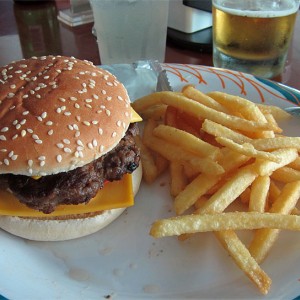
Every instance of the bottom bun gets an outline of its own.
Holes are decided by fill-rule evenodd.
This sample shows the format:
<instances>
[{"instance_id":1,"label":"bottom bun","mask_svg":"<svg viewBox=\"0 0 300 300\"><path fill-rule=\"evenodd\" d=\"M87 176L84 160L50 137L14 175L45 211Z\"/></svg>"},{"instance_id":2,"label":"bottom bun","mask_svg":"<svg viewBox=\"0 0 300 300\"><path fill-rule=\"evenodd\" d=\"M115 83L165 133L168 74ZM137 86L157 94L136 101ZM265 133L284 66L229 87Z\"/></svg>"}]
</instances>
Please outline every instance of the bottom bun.
<instances>
[{"instance_id":1,"label":"bottom bun","mask_svg":"<svg viewBox=\"0 0 300 300\"><path fill-rule=\"evenodd\" d=\"M90 216L86 217L83 215L72 215L72 219L70 216L56 218L34 219L10 216L0 216L0 228L12 234L26 239L38 241L60 241L73 239L85 236L96 232L105 227L119 217L126 208L117 208L119 209L106 210ZM142 176L142 169L141 166L132 173L133 191L135 196L138 191Z\"/></svg>"}]
</instances>

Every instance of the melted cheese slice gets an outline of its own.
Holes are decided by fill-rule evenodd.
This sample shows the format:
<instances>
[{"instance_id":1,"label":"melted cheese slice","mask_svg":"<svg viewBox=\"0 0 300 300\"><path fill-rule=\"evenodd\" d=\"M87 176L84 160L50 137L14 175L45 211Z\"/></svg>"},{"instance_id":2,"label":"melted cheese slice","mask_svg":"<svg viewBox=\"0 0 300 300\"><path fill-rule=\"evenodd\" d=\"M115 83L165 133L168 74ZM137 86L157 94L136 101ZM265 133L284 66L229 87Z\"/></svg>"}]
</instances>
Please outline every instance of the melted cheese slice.
<instances>
[{"instance_id":1,"label":"melted cheese slice","mask_svg":"<svg viewBox=\"0 0 300 300\"><path fill-rule=\"evenodd\" d=\"M131 107L131 121L130 121L131 123L140 122L142 121L142 119L135 110Z\"/></svg>"},{"instance_id":2,"label":"melted cheese slice","mask_svg":"<svg viewBox=\"0 0 300 300\"><path fill-rule=\"evenodd\" d=\"M80 214L94 212L111 209L132 206L134 203L134 197L132 189L132 179L131 175L127 174L119 181L107 182L103 189L99 190L97 194L88 204L70 205L59 205L54 212L50 214L46 214L29 208L23 204L21 204L17 198L9 192L0 190L0 215L18 216L25 217L48 217L75 214Z\"/></svg>"}]
</instances>

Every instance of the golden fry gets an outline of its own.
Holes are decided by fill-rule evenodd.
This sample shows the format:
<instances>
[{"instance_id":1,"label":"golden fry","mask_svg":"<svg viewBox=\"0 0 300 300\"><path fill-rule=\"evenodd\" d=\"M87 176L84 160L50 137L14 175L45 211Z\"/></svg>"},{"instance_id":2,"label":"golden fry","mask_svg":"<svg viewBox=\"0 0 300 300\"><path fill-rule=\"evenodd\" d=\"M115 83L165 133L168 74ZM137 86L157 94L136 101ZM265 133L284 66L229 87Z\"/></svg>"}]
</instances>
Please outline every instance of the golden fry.
<instances>
[{"instance_id":1,"label":"golden fry","mask_svg":"<svg viewBox=\"0 0 300 300\"><path fill-rule=\"evenodd\" d=\"M222 174L224 171L222 167L218 163L214 161L210 158L200 158L190 152L186 151L180 147L163 140L156 137L150 137L149 139L145 140L145 144L152 150L157 152L164 157L170 161L175 161L179 162L182 161L186 161L199 170L199 172L202 172L206 174Z\"/></svg>"},{"instance_id":2,"label":"golden fry","mask_svg":"<svg viewBox=\"0 0 300 300\"><path fill-rule=\"evenodd\" d=\"M189 86L185 86L182 91L183 95L196 101L206 106L221 112L228 113L228 111L227 109L212 98L207 95L196 89L191 85L187 85Z\"/></svg>"},{"instance_id":3,"label":"golden fry","mask_svg":"<svg viewBox=\"0 0 300 300\"><path fill-rule=\"evenodd\" d=\"M263 295L267 294L271 286L272 281L269 277L261 268L256 261L251 255L248 250L245 246L240 240L237 236L235 232L231 230L226 230L228 231L215 232L215 234L222 245L233 259L238 266L258 288Z\"/></svg>"},{"instance_id":4,"label":"golden fry","mask_svg":"<svg viewBox=\"0 0 300 300\"><path fill-rule=\"evenodd\" d=\"M274 203L270 209L270 213L274 215L277 214L283 217L285 215L290 213L297 203L300 196L300 181L296 181L285 185L280 195ZM260 264L265 258L278 237L279 231L278 229L260 229L255 232L254 237L249 247L250 252L257 261ZM272 228L280 228L278 223L278 225Z\"/></svg>"},{"instance_id":5,"label":"golden fry","mask_svg":"<svg viewBox=\"0 0 300 300\"><path fill-rule=\"evenodd\" d=\"M181 192L184 190L187 184L187 179L183 171L183 165L177 162L171 162L170 165L170 171L171 183L170 192L173 197L175 197Z\"/></svg>"},{"instance_id":6,"label":"golden fry","mask_svg":"<svg viewBox=\"0 0 300 300\"><path fill-rule=\"evenodd\" d=\"M285 183L291 182L295 181L300 180L300 172L299 170L295 170L289 167L285 166L281 168L274 171L271 176L272 179Z\"/></svg>"},{"instance_id":7,"label":"golden fry","mask_svg":"<svg viewBox=\"0 0 300 300\"><path fill-rule=\"evenodd\" d=\"M260 176L256 178L251 187L250 199L249 204L249 211L254 211L264 213L265 209L267 203L268 193L270 185L270 177L268 176Z\"/></svg>"},{"instance_id":8,"label":"golden fry","mask_svg":"<svg viewBox=\"0 0 300 300\"><path fill-rule=\"evenodd\" d=\"M273 228L300 231L300 217L296 215L290 215L279 213L240 212L226 212L228 213L208 214L195 214L178 216L167 219L158 220L153 223L150 232L151 235L157 238L160 238L168 236L176 236L187 233L192 233L229 230L250 230L266 228Z\"/></svg>"},{"instance_id":9,"label":"golden fry","mask_svg":"<svg viewBox=\"0 0 300 300\"><path fill-rule=\"evenodd\" d=\"M158 175L158 171L155 162L154 158L150 151L143 143L140 137L141 136L135 136L135 141L136 145L140 148L140 155L142 163L143 174L143 178L147 183L151 183L156 179Z\"/></svg>"},{"instance_id":10,"label":"golden fry","mask_svg":"<svg viewBox=\"0 0 300 300\"><path fill-rule=\"evenodd\" d=\"M252 139L227 127L207 119L206 118L202 125L202 130L208 133L217 137L223 137L228 138L236 142L241 144L242 143L251 142Z\"/></svg>"},{"instance_id":11,"label":"golden fry","mask_svg":"<svg viewBox=\"0 0 300 300\"><path fill-rule=\"evenodd\" d=\"M256 150L253 145L248 143L240 144L236 143L233 141L227 138L221 137L217 137L216 140L217 142L226 147L241 154L251 157L252 157L269 160L272 161L279 163L281 162L281 157L280 157L275 154L267 152Z\"/></svg>"},{"instance_id":12,"label":"golden fry","mask_svg":"<svg viewBox=\"0 0 300 300\"><path fill-rule=\"evenodd\" d=\"M162 125L158 125L153 132L155 136L156 136L176 145L201 157L209 157L213 159L217 157L220 151L220 149L206 142L205 142L191 134L182 130L170 126Z\"/></svg>"}]
</instances>

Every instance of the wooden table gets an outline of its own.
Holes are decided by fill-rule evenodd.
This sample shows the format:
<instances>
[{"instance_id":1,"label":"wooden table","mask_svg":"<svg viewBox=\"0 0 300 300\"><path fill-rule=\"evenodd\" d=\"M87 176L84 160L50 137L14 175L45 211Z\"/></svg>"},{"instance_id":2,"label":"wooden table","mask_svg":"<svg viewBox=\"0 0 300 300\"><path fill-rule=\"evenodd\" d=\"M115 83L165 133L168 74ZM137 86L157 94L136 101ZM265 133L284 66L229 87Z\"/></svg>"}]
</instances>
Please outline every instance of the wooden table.
<instances>
[{"instance_id":1,"label":"wooden table","mask_svg":"<svg viewBox=\"0 0 300 300\"><path fill-rule=\"evenodd\" d=\"M100 64L99 56L95 38L92 34L92 23L76 27L69 27L57 20L57 10L66 8L69 4L67 0L48 1L41 3L32 3L15 2L11 0L0 0L0 65L5 65L11 61L34 55L60 54L90 60L96 64ZM300 90L300 17L298 16L292 42L289 50L288 59L283 74L275 79L285 84ZM167 40L166 57L164 62L171 63L194 64L212 66L212 54L199 51L186 49Z\"/></svg>"}]
</instances>

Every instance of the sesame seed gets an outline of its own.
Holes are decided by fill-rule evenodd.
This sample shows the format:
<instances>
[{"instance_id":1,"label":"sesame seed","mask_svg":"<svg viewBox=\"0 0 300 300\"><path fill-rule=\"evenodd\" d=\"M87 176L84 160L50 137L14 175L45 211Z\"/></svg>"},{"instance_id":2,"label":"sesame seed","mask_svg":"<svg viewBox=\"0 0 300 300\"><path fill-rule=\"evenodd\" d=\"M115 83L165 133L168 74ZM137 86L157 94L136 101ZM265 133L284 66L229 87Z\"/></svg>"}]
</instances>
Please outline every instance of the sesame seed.
<instances>
[{"instance_id":1,"label":"sesame seed","mask_svg":"<svg viewBox=\"0 0 300 300\"><path fill-rule=\"evenodd\" d=\"M113 99L111 98L113 97L110 96L106 97L106 99L107 101L111 101Z\"/></svg>"},{"instance_id":2,"label":"sesame seed","mask_svg":"<svg viewBox=\"0 0 300 300\"><path fill-rule=\"evenodd\" d=\"M105 112L107 116L110 116L111 114L110 110L106 109Z\"/></svg>"},{"instance_id":3,"label":"sesame seed","mask_svg":"<svg viewBox=\"0 0 300 300\"><path fill-rule=\"evenodd\" d=\"M85 99L86 104L87 103L90 103L94 100L90 99Z\"/></svg>"},{"instance_id":4,"label":"sesame seed","mask_svg":"<svg viewBox=\"0 0 300 300\"><path fill-rule=\"evenodd\" d=\"M10 87L11 89L15 89L17 87L15 86L17 85L14 84L10 85Z\"/></svg>"},{"instance_id":5,"label":"sesame seed","mask_svg":"<svg viewBox=\"0 0 300 300\"><path fill-rule=\"evenodd\" d=\"M40 94L36 94L36 98L39 98L40 100L41 96Z\"/></svg>"},{"instance_id":6,"label":"sesame seed","mask_svg":"<svg viewBox=\"0 0 300 300\"><path fill-rule=\"evenodd\" d=\"M115 133L114 131L112 134L112 137L116 137L117 135L116 131Z\"/></svg>"},{"instance_id":7,"label":"sesame seed","mask_svg":"<svg viewBox=\"0 0 300 300\"><path fill-rule=\"evenodd\" d=\"M21 128L21 124L17 124L16 127L17 131L18 130Z\"/></svg>"},{"instance_id":8,"label":"sesame seed","mask_svg":"<svg viewBox=\"0 0 300 300\"><path fill-rule=\"evenodd\" d=\"M70 144L70 140L68 139L63 139L63 142L66 144Z\"/></svg>"},{"instance_id":9,"label":"sesame seed","mask_svg":"<svg viewBox=\"0 0 300 300\"><path fill-rule=\"evenodd\" d=\"M6 137L4 135L0 135L0 140L5 141L6 141Z\"/></svg>"},{"instance_id":10,"label":"sesame seed","mask_svg":"<svg viewBox=\"0 0 300 300\"><path fill-rule=\"evenodd\" d=\"M45 165L45 161L41 161L40 163L40 167L43 167Z\"/></svg>"},{"instance_id":11,"label":"sesame seed","mask_svg":"<svg viewBox=\"0 0 300 300\"><path fill-rule=\"evenodd\" d=\"M98 132L100 136L101 135L103 134L103 129L102 128L98 128Z\"/></svg>"},{"instance_id":12,"label":"sesame seed","mask_svg":"<svg viewBox=\"0 0 300 300\"><path fill-rule=\"evenodd\" d=\"M13 93L8 93L7 97L10 98L14 97L16 95Z\"/></svg>"},{"instance_id":13,"label":"sesame seed","mask_svg":"<svg viewBox=\"0 0 300 300\"><path fill-rule=\"evenodd\" d=\"M31 167L33 166L33 161L32 160L28 160L28 166Z\"/></svg>"},{"instance_id":14,"label":"sesame seed","mask_svg":"<svg viewBox=\"0 0 300 300\"><path fill-rule=\"evenodd\" d=\"M100 121L94 120L92 122L93 125L97 125L99 122Z\"/></svg>"},{"instance_id":15,"label":"sesame seed","mask_svg":"<svg viewBox=\"0 0 300 300\"><path fill-rule=\"evenodd\" d=\"M21 132L21 136L24 137L26 136L26 130L22 130Z\"/></svg>"},{"instance_id":16,"label":"sesame seed","mask_svg":"<svg viewBox=\"0 0 300 300\"><path fill-rule=\"evenodd\" d=\"M105 83L109 86L113 86L114 85L110 82Z\"/></svg>"},{"instance_id":17,"label":"sesame seed","mask_svg":"<svg viewBox=\"0 0 300 300\"><path fill-rule=\"evenodd\" d=\"M91 125L90 122L86 121L83 121L83 124L87 126L90 126Z\"/></svg>"},{"instance_id":18,"label":"sesame seed","mask_svg":"<svg viewBox=\"0 0 300 300\"><path fill-rule=\"evenodd\" d=\"M76 116L76 119L79 123L81 121L81 117L80 116Z\"/></svg>"},{"instance_id":19,"label":"sesame seed","mask_svg":"<svg viewBox=\"0 0 300 300\"><path fill-rule=\"evenodd\" d=\"M73 126L70 124L68 124L68 129L72 131L73 130L74 130Z\"/></svg>"},{"instance_id":20,"label":"sesame seed","mask_svg":"<svg viewBox=\"0 0 300 300\"><path fill-rule=\"evenodd\" d=\"M121 127L121 121L119 119L116 124L118 127Z\"/></svg>"},{"instance_id":21,"label":"sesame seed","mask_svg":"<svg viewBox=\"0 0 300 300\"><path fill-rule=\"evenodd\" d=\"M33 134L32 137L34 139L39 139L38 135L37 134Z\"/></svg>"},{"instance_id":22,"label":"sesame seed","mask_svg":"<svg viewBox=\"0 0 300 300\"><path fill-rule=\"evenodd\" d=\"M44 76L44 79L48 79L51 78L47 75L48 76Z\"/></svg>"},{"instance_id":23,"label":"sesame seed","mask_svg":"<svg viewBox=\"0 0 300 300\"><path fill-rule=\"evenodd\" d=\"M84 146L84 145L81 140L77 140L77 144L80 146Z\"/></svg>"},{"instance_id":24,"label":"sesame seed","mask_svg":"<svg viewBox=\"0 0 300 300\"><path fill-rule=\"evenodd\" d=\"M0 152L7 152L7 149L1 149Z\"/></svg>"},{"instance_id":25,"label":"sesame seed","mask_svg":"<svg viewBox=\"0 0 300 300\"><path fill-rule=\"evenodd\" d=\"M75 136L77 139L79 137L81 133L79 132L81 131L76 131Z\"/></svg>"},{"instance_id":26,"label":"sesame seed","mask_svg":"<svg viewBox=\"0 0 300 300\"><path fill-rule=\"evenodd\" d=\"M102 92L101 90L102 94L106 95L105 94L107 93L106 90L102 90Z\"/></svg>"},{"instance_id":27,"label":"sesame seed","mask_svg":"<svg viewBox=\"0 0 300 300\"><path fill-rule=\"evenodd\" d=\"M10 158L14 155L14 151L10 151L8 155Z\"/></svg>"},{"instance_id":28,"label":"sesame seed","mask_svg":"<svg viewBox=\"0 0 300 300\"><path fill-rule=\"evenodd\" d=\"M92 142L94 147L97 147L98 143L97 144L97 140L93 139L93 141Z\"/></svg>"},{"instance_id":29,"label":"sesame seed","mask_svg":"<svg viewBox=\"0 0 300 300\"><path fill-rule=\"evenodd\" d=\"M38 139L37 140L36 138L35 143L40 144L44 143L41 141L43 140Z\"/></svg>"},{"instance_id":30,"label":"sesame seed","mask_svg":"<svg viewBox=\"0 0 300 300\"><path fill-rule=\"evenodd\" d=\"M125 116L128 117L129 117L129 113L127 112L125 112Z\"/></svg>"},{"instance_id":31,"label":"sesame seed","mask_svg":"<svg viewBox=\"0 0 300 300\"><path fill-rule=\"evenodd\" d=\"M65 117L66 116L70 116L71 114L71 112L67 111L69 112L64 112Z\"/></svg>"},{"instance_id":32,"label":"sesame seed","mask_svg":"<svg viewBox=\"0 0 300 300\"><path fill-rule=\"evenodd\" d=\"M73 101L77 101L77 98L75 97L70 97L70 100Z\"/></svg>"},{"instance_id":33,"label":"sesame seed","mask_svg":"<svg viewBox=\"0 0 300 300\"><path fill-rule=\"evenodd\" d=\"M33 172L34 171L30 168L29 167L28 171L31 175Z\"/></svg>"},{"instance_id":34,"label":"sesame seed","mask_svg":"<svg viewBox=\"0 0 300 300\"><path fill-rule=\"evenodd\" d=\"M17 161L18 155L13 155L11 158L11 160L15 161L16 159Z\"/></svg>"},{"instance_id":35,"label":"sesame seed","mask_svg":"<svg viewBox=\"0 0 300 300\"><path fill-rule=\"evenodd\" d=\"M69 153L71 153L72 152L70 148L66 147L64 148L64 152Z\"/></svg>"},{"instance_id":36,"label":"sesame seed","mask_svg":"<svg viewBox=\"0 0 300 300\"><path fill-rule=\"evenodd\" d=\"M93 144L92 143L88 143L88 147L89 149L93 149Z\"/></svg>"},{"instance_id":37,"label":"sesame seed","mask_svg":"<svg viewBox=\"0 0 300 300\"><path fill-rule=\"evenodd\" d=\"M1 130L1 132L6 132L10 129L7 127L3 127Z\"/></svg>"},{"instance_id":38,"label":"sesame seed","mask_svg":"<svg viewBox=\"0 0 300 300\"><path fill-rule=\"evenodd\" d=\"M40 156L39 155L38 160L43 161L47 158L44 156Z\"/></svg>"},{"instance_id":39,"label":"sesame seed","mask_svg":"<svg viewBox=\"0 0 300 300\"><path fill-rule=\"evenodd\" d=\"M89 104L85 104L85 107L92 109L92 106Z\"/></svg>"},{"instance_id":40,"label":"sesame seed","mask_svg":"<svg viewBox=\"0 0 300 300\"><path fill-rule=\"evenodd\" d=\"M83 146L78 146L76 147L77 151L81 151L85 149L84 148Z\"/></svg>"},{"instance_id":41,"label":"sesame seed","mask_svg":"<svg viewBox=\"0 0 300 300\"><path fill-rule=\"evenodd\" d=\"M66 99L64 98L60 98L58 99L62 102L66 102Z\"/></svg>"},{"instance_id":42,"label":"sesame seed","mask_svg":"<svg viewBox=\"0 0 300 300\"><path fill-rule=\"evenodd\" d=\"M42 117L41 116L37 116L37 120L41 122L43 121Z\"/></svg>"},{"instance_id":43,"label":"sesame seed","mask_svg":"<svg viewBox=\"0 0 300 300\"><path fill-rule=\"evenodd\" d=\"M20 124L23 125L25 124L27 120L25 119L24 119L20 121Z\"/></svg>"},{"instance_id":44,"label":"sesame seed","mask_svg":"<svg viewBox=\"0 0 300 300\"><path fill-rule=\"evenodd\" d=\"M25 111L21 114L24 115L28 115L29 113L29 111ZM27 96L28 96L28 95L27 94ZM24 96L23 95L23 97L24 97Z\"/></svg>"},{"instance_id":45,"label":"sesame seed","mask_svg":"<svg viewBox=\"0 0 300 300\"><path fill-rule=\"evenodd\" d=\"M4 162L5 165L9 166L9 160L5 158L3 162Z\"/></svg>"},{"instance_id":46,"label":"sesame seed","mask_svg":"<svg viewBox=\"0 0 300 300\"><path fill-rule=\"evenodd\" d=\"M97 100L99 99L99 96L95 94L93 94L93 98Z\"/></svg>"},{"instance_id":47,"label":"sesame seed","mask_svg":"<svg viewBox=\"0 0 300 300\"><path fill-rule=\"evenodd\" d=\"M47 132L49 134L47 135L52 135L53 134L53 130L52 129Z\"/></svg>"},{"instance_id":48,"label":"sesame seed","mask_svg":"<svg viewBox=\"0 0 300 300\"><path fill-rule=\"evenodd\" d=\"M43 112L41 115L41 116L44 120L47 116L47 112Z\"/></svg>"},{"instance_id":49,"label":"sesame seed","mask_svg":"<svg viewBox=\"0 0 300 300\"><path fill-rule=\"evenodd\" d=\"M80 108L80 105L77 103L76 104L75 102L74 107L78 109Z\"/></svg>"},{"instance_id":50,"label":"sesame seed","mask_svg":"<svg viewBox=\"0 0 300 300\"><path fill-rule=\"evenodd\" d=\"M120 96L118 96L117 99L121 101L123 101L123 98Z\"/></svg>"},{"instance_id":51,"label":"sesame seed","mask_svg":"<svg viewBox=\"0 0 300 300\"><path fill-rule=\"evenodd\" d=\"M56 158L56 159L59 164L62 160L62 156L61 155L57 155Z\"/></svg>"},{"instance_id":52,"label":"sesame seed","mask_svg":"<svg viewBox=\"0 0 300 300\"><path fill-rule=\"evenodd\" d=\"M48 127L49 126L53 125L53 122L52 121L48 121L45 123Z\"/></svg>"},{"instance_id":53,"label":"sesame seed","mask_svg":"<svg viewBox=\"0 0 300 300\"><path fill-rule=\"evenodd\" d=\"M79 130L79 128L77 124L73 124L73 128L76 130Z\"/></svg>"},{"instance_id":54,"label":"sesame seed","mask_svg":"<svg viewBox=\"0 0 300 300\"><path fill-rule=\"evenodd\" d=\"M102 144L99 148L100 152L103 152L104 150L104 146Z\"/></svg>"},{"instance_id":55,"label":"sesame seed","mask_svg":"<svg viewBox=\"0 0 300 300\"><path fill-rule=\"evenodd\" d=\"M57 113L61 113L62 111L60 107L59 106L56 110Z\"/></svg>"},{"instance_id":56,"label":"sesame seed","mask_svg":"<svg viewBox=\"0 0 300 300\"><path fill-rule=\"evenodd\" d=\"M61 149L65 148L63 147L65 146L61 143L56 144L57 147Z\"/></svg>"}]
</instances>

